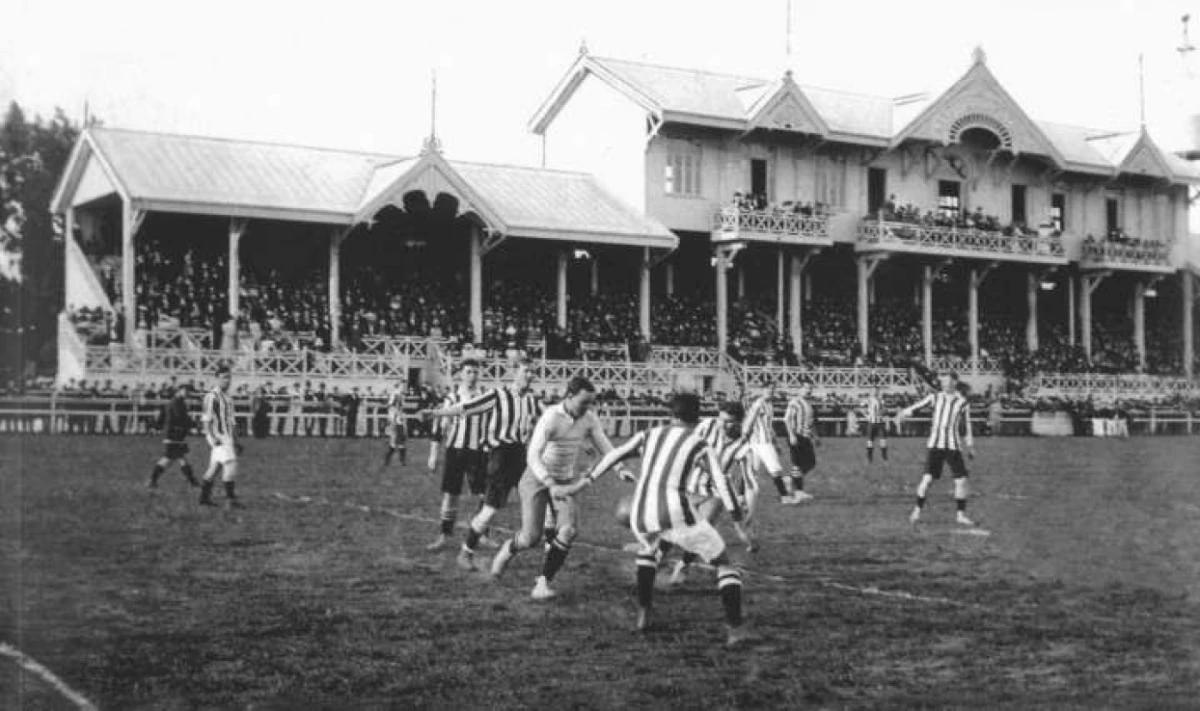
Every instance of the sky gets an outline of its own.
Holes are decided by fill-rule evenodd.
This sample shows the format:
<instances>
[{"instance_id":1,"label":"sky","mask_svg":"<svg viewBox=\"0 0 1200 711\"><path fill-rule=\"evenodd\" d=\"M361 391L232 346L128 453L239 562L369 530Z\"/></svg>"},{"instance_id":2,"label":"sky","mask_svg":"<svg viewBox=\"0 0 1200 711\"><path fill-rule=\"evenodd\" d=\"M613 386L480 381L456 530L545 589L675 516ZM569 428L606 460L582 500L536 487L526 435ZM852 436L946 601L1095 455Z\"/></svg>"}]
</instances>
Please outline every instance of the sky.
<instances>
[{"instance_id":1,"label":"sky","mask_svg":"<svg viewBox=\"0 0 1200 711\"><path fill-rule=\"evenodd\" d=\"M218 0L195 3L131 0L0 0L0 102L16 99L32 113L50 114L57 105L79 119L85 102L108 126L343 148L406 155L415 153L430 130L431 76L437 74L437 131L449 158L536 165L540 146L528 130L528 121L586 43L591 54L772 78L792 66L800 83L888 96L942 91L968 68L973 47L982 46L996 75L1033 118L1122 131L1139 124L1138 54L1145 55L1147 124L1165 148L1186 146L1185 116L1200 113L1200 51L1191 53L1189 80L1179 53L1182 14L1190 12L1193 43L1200 45L1200 0L1011 0L986 4L942 1L874 2L792 0L792 54L787 54L788 0L725 2L666 0L540 0L411 2Z\"/></svg>"}]
</instances>

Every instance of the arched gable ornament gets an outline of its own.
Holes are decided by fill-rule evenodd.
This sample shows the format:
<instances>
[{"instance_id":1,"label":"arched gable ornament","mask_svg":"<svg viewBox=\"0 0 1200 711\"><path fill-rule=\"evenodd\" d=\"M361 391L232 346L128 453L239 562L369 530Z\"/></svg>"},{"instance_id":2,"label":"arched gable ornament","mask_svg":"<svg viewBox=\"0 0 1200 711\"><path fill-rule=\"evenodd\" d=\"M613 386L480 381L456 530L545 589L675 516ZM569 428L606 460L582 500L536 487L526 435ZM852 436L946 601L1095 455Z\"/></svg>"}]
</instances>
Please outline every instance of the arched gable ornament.
<instances>
[{"instance_id":1,"label":"arched gable ornament","mask_svg":"<svg viewBox=\"0 0 1200 711\"><path fill-rule=\"evenodd\" d=\"M988 114L975 112L966 114L951 123L947 133L947 139L950 144L960 143L962 134L969 129L976 128L984 129L996 135L1000 142L1000 148L1009 151L1013 151L1013 138L1012 133L1005 124Z\"/></svg>"}]
</instances>

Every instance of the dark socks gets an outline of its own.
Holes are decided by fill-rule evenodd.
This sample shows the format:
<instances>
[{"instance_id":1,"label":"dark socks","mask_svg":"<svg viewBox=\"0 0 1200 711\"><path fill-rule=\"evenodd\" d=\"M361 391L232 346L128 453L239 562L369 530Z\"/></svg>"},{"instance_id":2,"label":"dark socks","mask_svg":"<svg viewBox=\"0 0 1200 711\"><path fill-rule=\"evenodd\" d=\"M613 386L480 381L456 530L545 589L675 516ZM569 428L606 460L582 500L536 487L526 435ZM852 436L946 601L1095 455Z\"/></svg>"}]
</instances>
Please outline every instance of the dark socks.
<instances>
[{"instance_id":1,"label":"dark socks","mask_svg":"<svg viewBox=\"0 0 1200 711\"><path fill-rule=\"evenodd\" d=\"M213 480L204 480L201 486L200 503L205 504L211 504L212 502L211 496L214 484Z\"/></svg>"},{"instance_id":2,"label":"dark socks","mask_svg":"<svg viewBox=\"0 0 1200 711\"><path fill-rule=\"evenodd\" d=\"M967 505L967 499L961 498L956 500L956 507L958 512L965 512Z\"/></svg>"},{"instance_id":3,"label":"dark socks","mask_svg":"<svg viewBox=\"0 0 1200 711\"><path fill-rule=\"evenodd\" d=\"M562 543L556 537L550 540L550 545L545 557L543 566L542 575L549 583L564 564L569 551L569 544Z\"/></svg>"},{"instance_id":4,"label":"dark socks","mask_svg":"<svg viewBox=\"0 0 1200 711\"><path fill-rule=\"evenodd\" d=\"M782 476L774 476L772 478L775 486L778 492L781 497L788 495L787 489Z\"/></svg>"},{"instance_id":5,"label":"dark socks","mask_svg":"<svg viewBox=\"0 0 1200 711\"><path fill-rule=\"evenodd\" d=\"M727 622L731 627L738 627L743 623L742 606L742 585L741 574L735 569L726 569L718 573L718 586Z\"/></svg>"},{"instance_id":6,"label":"dark socks","mask_svg":"<svg viewBox=\"0 0 1200 711\"><path fill-rule=\"evenodd\" d=\"M236 499L235 486L235 482L231 481L225 481L224 484L225 494L228 499L232 500Z\"/></svg>"},{"instance_id":7,"label":"dark socks","mask_svg":"<svg viewBox=\"0 0 1200 711\"><path fill-rule=\"evenodd\" d=\"M195 477L193 467L189 464L183 464L181 467L181 471L191 486L199 486L199 483Z\"/></svg>"},{"instance_id":8,"label":"dark socks","mask_svg":"<svg viewBox=\"0 0 1200 711\"><path fill-rule=\"evenodd\" d=\"M464 545L467 550L474 551L476 550L482 535L481 532L477 532L473 527L469 527L464 541Z\"/></svg>"},{"instance_id":9,"label":"dark socks","mask_svg":"<svg viewBox=\"0 0 1200 711\"><path fill-rule=\"evenodd\" d=\"M636 573L637 577L637 596L639 606L644 609L649 609L652 605L654 590L654 586L657 570L657 563L654 554L646 555L638 554Z\"/></svg>"},{"instance_id":10,"label":"dark socks","mask_svg":"<svg viewBox=\"0 0 1200 711\"><path fill-rule=\"evenodd\" d=\"M166 469L164 467L156 463L152 470L149 481L150 486L156 486L159 479Z\"/></svg>"}]
</instances>

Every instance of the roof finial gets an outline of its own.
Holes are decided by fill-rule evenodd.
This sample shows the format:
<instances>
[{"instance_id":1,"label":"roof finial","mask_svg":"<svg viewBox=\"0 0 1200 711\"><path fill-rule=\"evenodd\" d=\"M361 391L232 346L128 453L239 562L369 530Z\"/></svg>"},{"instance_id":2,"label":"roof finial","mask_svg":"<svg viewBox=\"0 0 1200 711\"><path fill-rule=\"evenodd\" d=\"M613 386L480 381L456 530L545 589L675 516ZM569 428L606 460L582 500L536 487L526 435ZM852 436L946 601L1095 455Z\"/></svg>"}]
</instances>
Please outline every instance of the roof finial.
<instances>
[{"instance_id":1,"label":"roof finial","mask_svg":"<svg viewBox=\"0 0 1200 711\"><path fill-rule=\"evenodd\" d=\"M586 56L589 52L586 40L586 38L582 38L579 48L579 54L582 56Z\"/></svg>"},{"instance_id":2,"label":"roof finial","mask_svg":"<svg viewBox=\"0 0 1200 711\"><path fill-rule=\"evenodd\" d=\"M430 152L441 153L441 144L436 132L437 87L436 67L431 73L431 112L430 116L431 120L430 133L423 143L421 154L423 155Z\"/></svg>"},{"instance_id":3,"label":"roof finial","mask_svg":"<svg viewBox=\"0 0 1200 711\"><path fill-rule=\"evenodd\" d=\"M987 61L987 56L982 46L976 46L972 53L972 59L974 64L986 65Z\"/></svg>"}]
</instances>

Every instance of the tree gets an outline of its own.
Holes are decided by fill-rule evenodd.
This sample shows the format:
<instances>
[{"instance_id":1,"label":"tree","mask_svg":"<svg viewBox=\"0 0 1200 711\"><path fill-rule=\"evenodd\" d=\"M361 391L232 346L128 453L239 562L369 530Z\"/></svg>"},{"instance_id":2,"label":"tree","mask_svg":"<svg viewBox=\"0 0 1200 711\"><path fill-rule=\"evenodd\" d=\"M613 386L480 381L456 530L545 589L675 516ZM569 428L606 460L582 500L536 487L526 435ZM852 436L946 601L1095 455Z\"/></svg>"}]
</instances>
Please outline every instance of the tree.
<instances>
[{"instance_id":1,"label":"tree","mask_svg":"<svg viewBox=\"0 0 1200 711\"><path fill-rule=\"evenodd\" d=\"M49 121L37 117L30 123L15 100L10 105L0 126L0 296L3 306L0 321L5 343L0 368L8 379L22 373L32 360L43 372L54 367L56 341L56 320L63 303L63 247L62 236L50 211L50 201L79 133L79 129L60 108Z\"/></svg>"}]
</instances>

